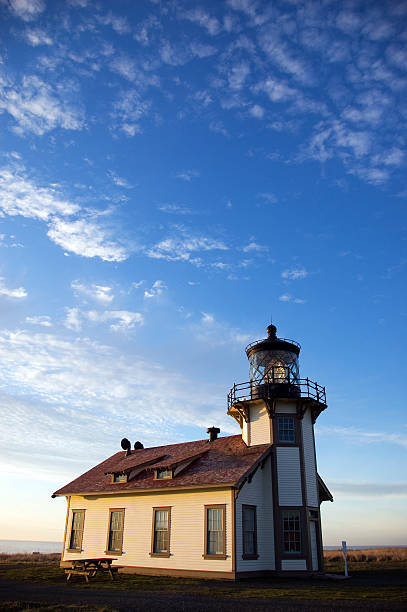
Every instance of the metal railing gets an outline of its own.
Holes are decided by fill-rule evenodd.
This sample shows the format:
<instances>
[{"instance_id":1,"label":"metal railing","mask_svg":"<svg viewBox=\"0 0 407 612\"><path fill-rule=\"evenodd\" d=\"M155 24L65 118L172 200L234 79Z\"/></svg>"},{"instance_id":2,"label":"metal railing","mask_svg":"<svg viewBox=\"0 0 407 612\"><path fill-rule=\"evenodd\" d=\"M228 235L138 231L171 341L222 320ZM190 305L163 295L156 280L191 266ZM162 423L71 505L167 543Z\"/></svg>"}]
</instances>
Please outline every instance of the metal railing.
<instances>
[{"instance_id":1,"label":"metal railing","mask_svg":"<svg viewBox=\"0 0 407 612\"><path fill-rule=\"evenodd\" d=\"M282 376L269 376L259 381L251 381L234 384L228 395L228 409L230 409L235 403L255 399L273 399L277 397L292 398L296 398L303 397L312 399L322 404L326 404L326 392L324 387L307 378L297 378L295 379L291 376Z\"/></svg>"},{"instance_id":2,"label":"metal railing","mask_svg":"<svg viewBox=\"0 0 407 612\"><path fill-rule=\"evenodd\" d=\"M294 345L300 348L301 348L301 345L296 341L290 339L282 338L275 338L274 340L278 342L286 342ZM246 352L253 346L260 343L269 341L271 339L267 338L263 338L265 339L260 339L252 342L247 345L245 349Z\"/></svg>"}]
</instances>

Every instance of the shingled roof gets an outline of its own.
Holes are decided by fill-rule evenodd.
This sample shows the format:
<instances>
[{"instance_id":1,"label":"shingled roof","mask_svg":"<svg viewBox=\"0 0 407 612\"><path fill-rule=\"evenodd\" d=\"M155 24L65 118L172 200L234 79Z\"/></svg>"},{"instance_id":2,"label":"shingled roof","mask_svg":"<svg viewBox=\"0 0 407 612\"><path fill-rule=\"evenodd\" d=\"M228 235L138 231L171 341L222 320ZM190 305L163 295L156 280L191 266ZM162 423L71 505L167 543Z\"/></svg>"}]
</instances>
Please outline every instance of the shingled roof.
<instances>
[{"instance_id":1,"label":"shingled roof","mask_svg":"<svg viewBox=\"0 0 407 612\"><path fill-rule=\"evenodd\" d=\"M267 455L271 447L268 443L249 448L244 442L241 435L218 438L210 443L207 439L203 440L135 450L126 458L123 451L117 453L55 492L52 497L76 494L135 492L147 490L155 490L228 485L238 485ZM172 479L154 480L154 468L178 465L186 461L186 467ZM129 473L128 482L112 483L111 473Z\"/></svg>"}]
</instances>

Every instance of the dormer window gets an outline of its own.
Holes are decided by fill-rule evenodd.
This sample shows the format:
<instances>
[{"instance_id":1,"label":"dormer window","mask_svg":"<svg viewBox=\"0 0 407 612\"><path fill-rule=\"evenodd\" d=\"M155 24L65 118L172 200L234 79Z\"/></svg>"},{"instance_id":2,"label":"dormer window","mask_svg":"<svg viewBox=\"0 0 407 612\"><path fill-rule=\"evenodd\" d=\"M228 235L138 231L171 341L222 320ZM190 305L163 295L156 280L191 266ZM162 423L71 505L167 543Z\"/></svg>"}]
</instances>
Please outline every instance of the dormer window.
<instances>
[{"instance_id":1,"label":"dormer window","mask_svg":"<svg viewBox=\"0 0 407 612\"><path fill-rule=\"evenodd\" d=\"M120 483L127 482L127 474L118 472L119 473L113 473L112 476L112 482L115 483Z\"/></svg>"},{"instance_id":2,"label":"dormer window","mask_svg":"<svg viewBox=\"0 0 407 612\"><path fill-rule=\"evenodd\" d=\"M159 468L155 470L155 479L171 479L173 476L173 470L171 469L163 468Z\"/></svg>"}]
</instances>

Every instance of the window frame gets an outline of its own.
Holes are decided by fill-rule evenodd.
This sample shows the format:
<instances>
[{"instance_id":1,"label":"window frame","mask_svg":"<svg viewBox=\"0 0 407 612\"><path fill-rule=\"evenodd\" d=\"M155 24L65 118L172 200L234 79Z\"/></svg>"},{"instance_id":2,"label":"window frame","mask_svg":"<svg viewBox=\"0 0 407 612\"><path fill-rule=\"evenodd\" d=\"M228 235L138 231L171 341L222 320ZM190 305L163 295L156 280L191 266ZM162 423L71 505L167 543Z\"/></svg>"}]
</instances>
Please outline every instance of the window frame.
<instances>
[{"instance_id":1,"label":"window frame","mask_svg":"<svg viewBox=\"0 0 407 612\"><path fill-rule=\"evenodd\" d=\"M79 553L83 552L82 544L83 542L83 537L85 517L85 509L72 509L71 520L71 525L69 533L67 552L75 553ZM80 535L80 539L78 548L72 548L71 546L72 540L72 536L74 520L74 513L81 513L82 517Z\"/></svg>"},{"instance_id":2,"label":"window frame","mask_svg":"<svg viewBox=\"0 0 407 612\"><path fill-rule=\"evenodd\" d=\"M171 532L171 506L166 506L164 507L153 507L152 522L151 545L150 557L162 557L167 558L171 556L170 548ZM168 550L165 552L155 552L155 537L156 529L155 531L156 517L156 513L159 511L168 511L167 534Z\"/></svg>"},{"instance_id":3,"label":"window frame","mask_svg":"<svg viewBox=\"0 0 407 612\"><path fill-rule=\"evenodd\" d=\"M242 504L242 559L249 560L256 560L259 556L258 552L257 535L257 506L253 505L246 504ZM254 553L247 553L245 550L245 526L244 515L246 510L254 510Z\"/></svg>"},{"instance_id":4,"label":"window frame","mask_svg":"<svg viewBox=\"0 0 407 612\"><path fill-rule=\"evenodd\" d=\"M204 559L213 559L224 560L227 558L226 551L226 504L212 504L204 506L204 551L203 555L202 555ZM223 527L223 535L222 540L223 548L223 552L214 554L208 553L208 510L212 509L221 509L223 512L223 519L222 523Z\"/></svg>"},{"instance_id":5,"label":"window frame","mask_svg":"<svg viewBox=\"0 0 407 612\"><path fill-rule=\"evenodd\" d=\"M128 482L128 474L124 474L119 472L113 472L111 476L112 480L112 484L122 484ZM122 476L123 474L124 478L124 479L119 481L115 480L115 477L118 476Z\"/></svg>"},{"instance_id":6,"label":"window frame","mask_svg":"<svg viewBox=\"0 0 407 612\"><path fill-rule=\"evenodd\" d=\"M173 469L171 468L156 468L158 469L154 469L154 480L165 480L172 479L173 477ZM169 472L169 476L160 477L158 476L159 472Z\"/></svg>"},{"instance_id":7,"label":"window frame","mask_svg":"<svg viewBox=\"0 0 407 612\"><path fill-rule=\"evenodd\" d=\"M304 520L303 509L298 507L285 507L282 508L280 520L281 520L281 548L282 556L289 559L294 558L298 558L303 557L306 553L304 550L304 538L305 534L304 527ZM299 521L300 551L285 551L284 534L285 534L284 527L284 513L297 513Z\"/></svg>"},{"instance_id":8,"label":"window frame","mask_svg":"<svg viewBox=\"0 0 407 612\"><path fill-rule=\"evenodd\" d=\"M298 420L297 415L293 414L278 414L276 421L276 434L277 444L280 446L289 445L287 446L298 445ZM280 440L280 429L279 424L282 419L288 419L286 418L292 419L294 428L294 439L290 441L284 440Z\"/></svg>"},{"instance_id":9,"label":"window frame","mask_svg":"<svg viewBox=\"0 0 407 612\"><path fill-rule=\"evenodd\" d=\"M109 511L107 534L105 554L108 555L123 555L123 540L124 528L125 508L110 508ZM122 517L121 520L121 532L120 545L120 549L116 550L109 549L109 545L111 528L111 518L113 512L121 512Z\"/></svg>"}]
</instances>

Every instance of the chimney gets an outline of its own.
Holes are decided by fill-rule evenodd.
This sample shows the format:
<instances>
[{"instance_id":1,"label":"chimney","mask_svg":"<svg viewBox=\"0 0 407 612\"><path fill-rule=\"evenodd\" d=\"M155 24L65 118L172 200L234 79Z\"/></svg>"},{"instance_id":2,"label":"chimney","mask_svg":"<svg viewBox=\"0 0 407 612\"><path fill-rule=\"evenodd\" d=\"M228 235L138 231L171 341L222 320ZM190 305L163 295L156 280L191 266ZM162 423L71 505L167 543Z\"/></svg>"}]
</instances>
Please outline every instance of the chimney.
<instances>
[{"instance_id":1,"label":"chimney","mask_svg":"<svg viewBox=\"0 0 407 612\"><path fill-rule=\"evenodd\" d=\"M217 439L218 434L220 433L220 429L216 427L212 426L206 430L209 435L209 442L212 442Z\"/></svg>"}]
</instances>

